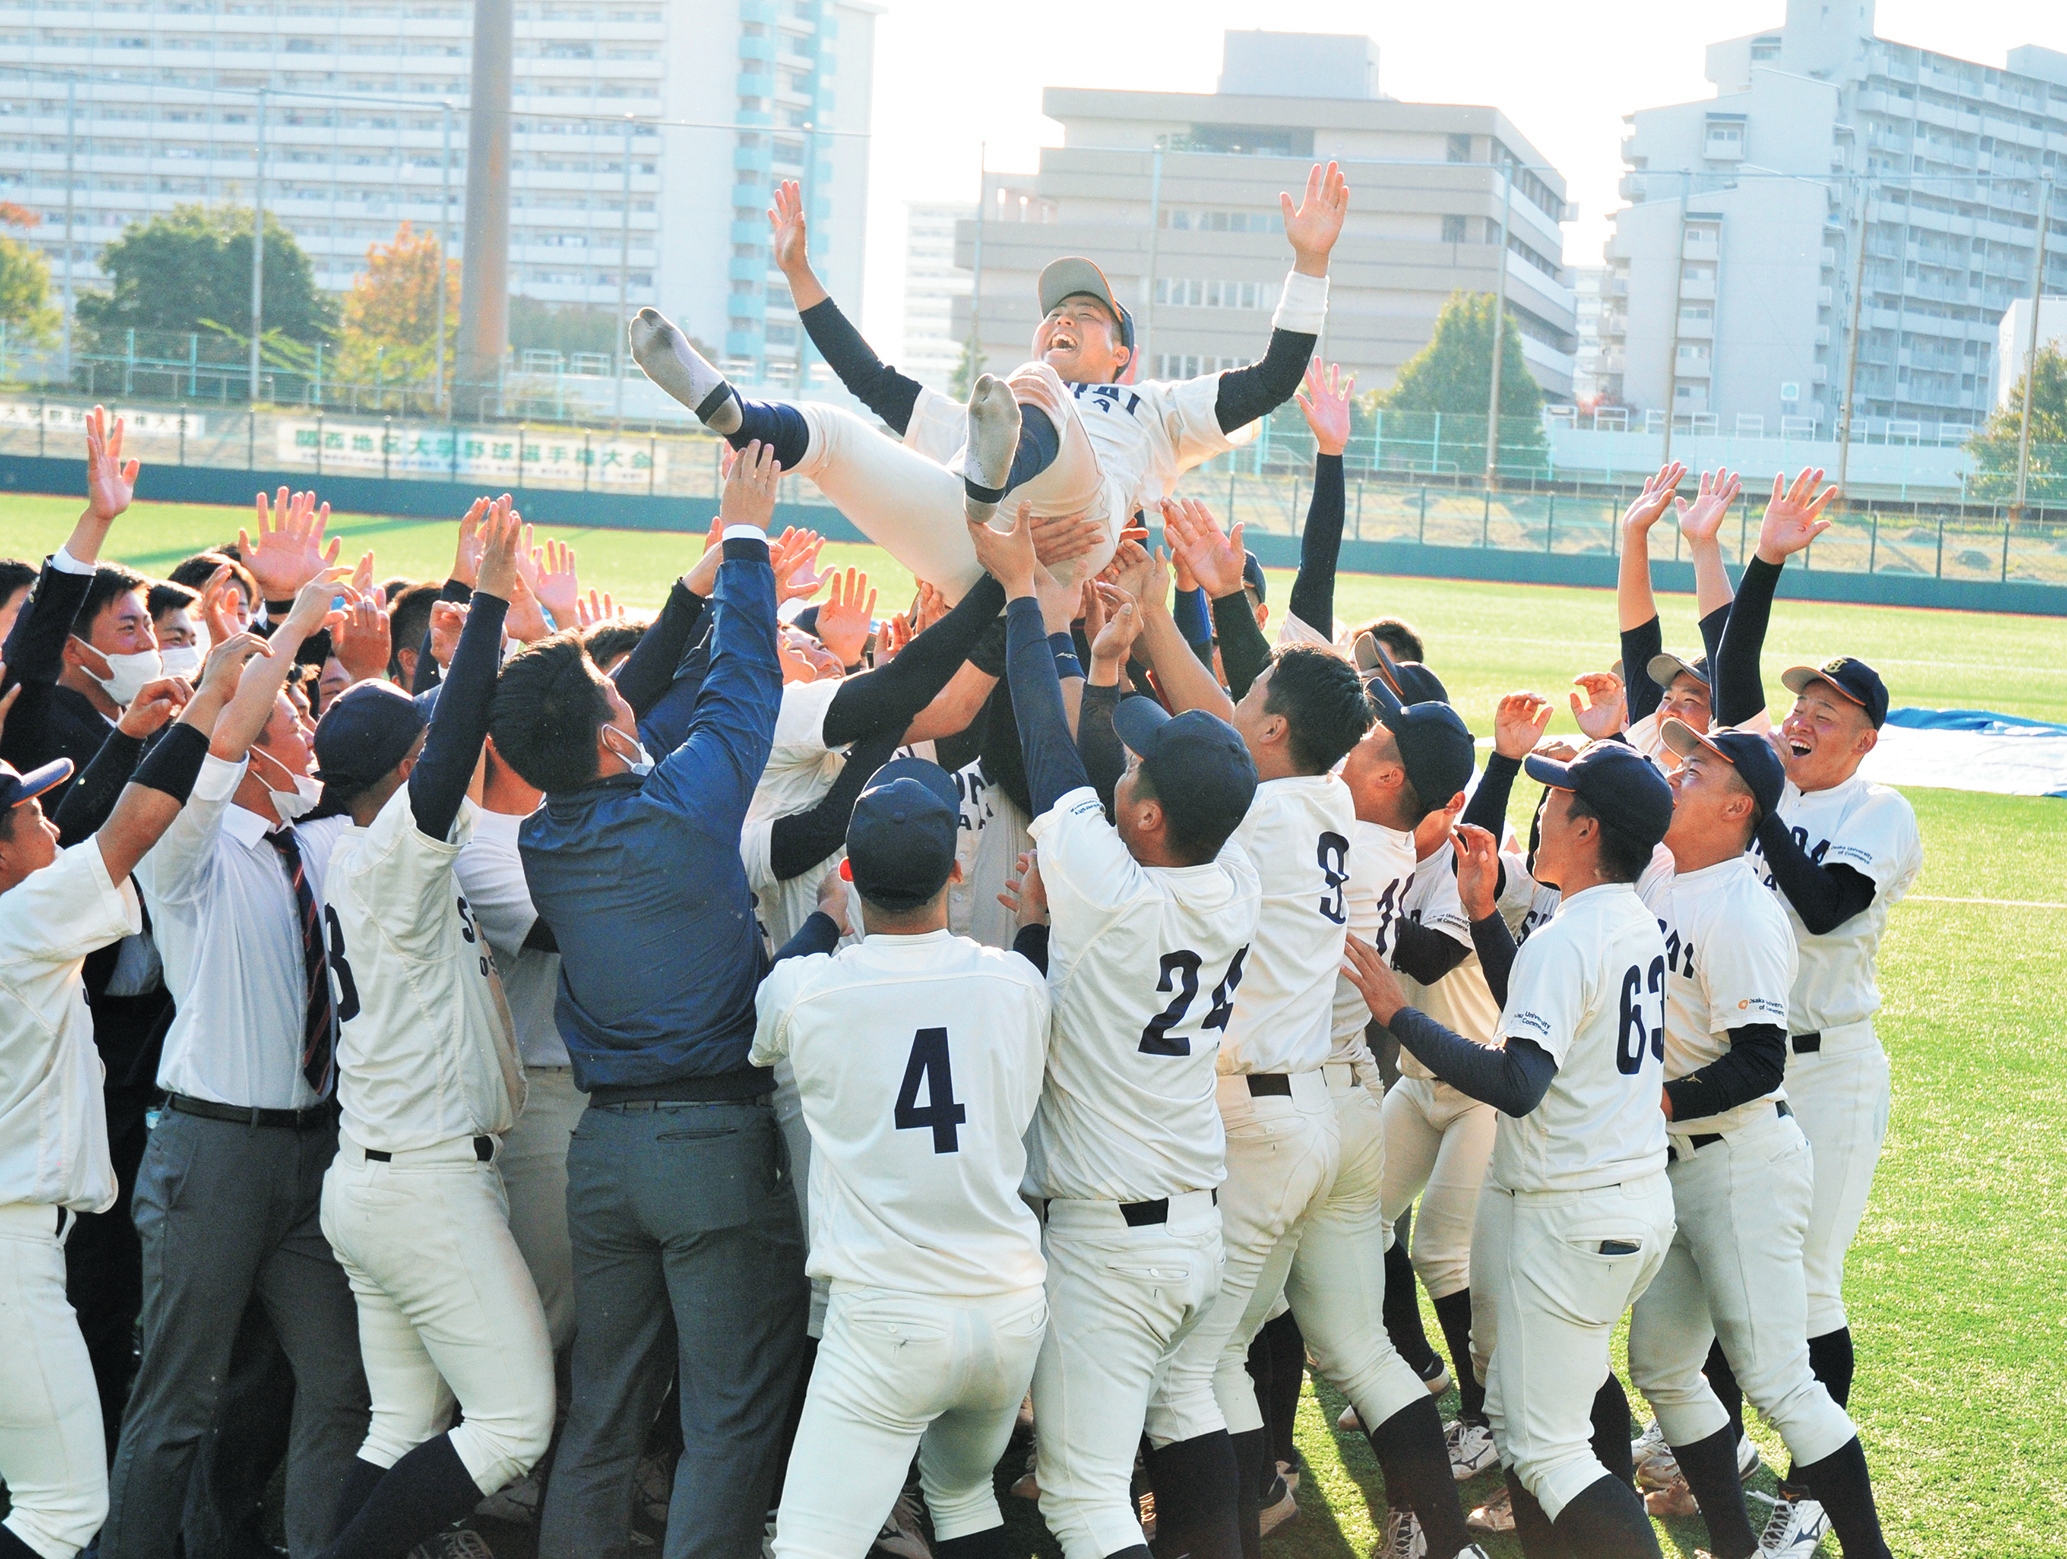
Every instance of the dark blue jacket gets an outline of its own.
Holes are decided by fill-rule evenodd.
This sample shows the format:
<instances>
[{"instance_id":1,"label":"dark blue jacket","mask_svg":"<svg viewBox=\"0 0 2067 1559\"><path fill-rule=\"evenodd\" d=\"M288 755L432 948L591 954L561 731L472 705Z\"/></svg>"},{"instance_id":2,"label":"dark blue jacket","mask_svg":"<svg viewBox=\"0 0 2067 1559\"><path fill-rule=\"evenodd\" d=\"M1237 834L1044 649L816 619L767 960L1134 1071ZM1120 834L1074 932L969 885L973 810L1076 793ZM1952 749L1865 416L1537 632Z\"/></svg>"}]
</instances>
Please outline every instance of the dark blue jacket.
<instances>
[{"instance_id":1,"label":"dark blue jacket","mask_svg":"<svg viewBox=\"0 0 2067 1559\"><path fill-rule=\"evenodd\" d=\"M728 539L712 602L711 654L686 737L648 776L619 775L549 798L521 829L520 847L532 900L552 930L563 962L556 1015L578 1086L607 1102L613 1098L736 1098L767 1091L771 1074L745 1061L755 1028L754 992L767 966L739 850L745 812L770 753L782 682L777 652L774 583L765 542Z\"/></svg>"}]
</instances>

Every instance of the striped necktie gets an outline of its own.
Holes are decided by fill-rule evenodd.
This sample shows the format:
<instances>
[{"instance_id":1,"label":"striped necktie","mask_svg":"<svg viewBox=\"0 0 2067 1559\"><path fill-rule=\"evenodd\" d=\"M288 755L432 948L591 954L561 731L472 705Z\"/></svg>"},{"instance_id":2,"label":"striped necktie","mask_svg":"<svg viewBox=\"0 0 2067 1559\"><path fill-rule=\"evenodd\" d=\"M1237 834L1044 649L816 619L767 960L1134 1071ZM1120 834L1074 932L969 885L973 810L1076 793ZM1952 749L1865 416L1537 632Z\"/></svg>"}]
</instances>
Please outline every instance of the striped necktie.
<instances>
[{"instance_id":1,"label":"striped necktie","mask_svg":"<svg viewBox=\"0 0 2067 1559\"><path fill-rule=\"evenodd\" d=\"M296 834L290 825L265 834L265 838L280 857L287 870L295 898L300 931L305 978L304 1027L301 1062L304 1077L318 1096L327 1096L332 1083L334 1056L333 1005L319 912L309 885Z\"/></svg>"}]
</instances>

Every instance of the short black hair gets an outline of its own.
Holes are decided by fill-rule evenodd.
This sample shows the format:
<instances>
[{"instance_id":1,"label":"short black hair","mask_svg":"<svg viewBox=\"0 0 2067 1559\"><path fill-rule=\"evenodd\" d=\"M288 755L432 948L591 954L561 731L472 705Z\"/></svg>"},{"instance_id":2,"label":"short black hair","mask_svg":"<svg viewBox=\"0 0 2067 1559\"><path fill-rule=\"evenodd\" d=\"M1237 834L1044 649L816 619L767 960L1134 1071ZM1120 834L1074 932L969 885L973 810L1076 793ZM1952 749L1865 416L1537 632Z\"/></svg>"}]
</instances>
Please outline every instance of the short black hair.
<instances>
[{"instance_id":1,"label":"short black hair","mask_svg":"<svg viewBox=\"0 0 2067 1559\"><path fill-rule=\"evenodd\" d=\"M1325 774L1364 736L1374 718L1361 681L1353 667L1331 650L1312 645L1292 645L1277 651L1265 696L1265 711L1285 716L1290 724L1290 754L1303 774Z\"/></svg>"},{"instance_id":2,"label":"short black hair","mask_svg":"<svg viewBox=\"0 0 2067 1559\"><path fill-rule=\"evenodd\" d=\"M93 579L74 619L75 635L90 642L92 628L99 618L118 597L128 592L145 588L148 583L144 576L120 564L101 563L96 567Z\"/></svg>"},{"instance_id":3,"label":"short black hair","mask_svg":"<svg viewBox=\"0 0 2067 1559\"><path fill-rule=\"evenodd\" d=\"M420 651L423 639L429 630L433 607L440 596L440 586L430 580L405 584L401 589L388 595L388 611L391 633L390 676L400 681L403 673L398 653L403 650Z\"/></svg>"},{"instance_id":4,"label":"short black hair","mask_svg":"<svg viewBox=\"0 0 2067 1559\"><path fill-rule=\"evenodd\" d=\"M184 585L197 592L204 589L217 570L227 565L244 590L248 602L255 608L264 602L255 577L241 560L224 552L210 550L193 555L177 564L166 576L170 582Z\"/></svg>"},{"instance_id":5,"label":"short black hair","mask_svg":"<svg viewBox=\"0 0 2067 1559\"><path fill-rule=\"evenodd\" d=\"M196 591L176 582L160 582L150 584L146 596L147 609L154 622L170 611L193 608L199 598Z\"/></svg>"},{"instance_id":6,"label":"short black hair","mask_svg":"<svg viewBox=\"0 0 2067 1559\"><path fill-rule=\"evenodd\" d=\"M649 624L639 620L605 620L586 629L583 637L591 658L599 669L620 656L630 654L641 642Z\"/></svg>"},{"instance_id":7,"label":"short black hair","mask_svg":"<svg viewBox=\"0 0 2067 1559\"><path fill-rule=\"evenodd\" d=\"M1599 860L1600 869L1612 882L1635 883L1653 860L1654 848L1629 834L1601 815L1577 792L1570 793L1568 815L1574 819L1595 819L1601 824Z\"/></svg>"},{"instance_id":8,"label":"short black hair","mask_svg":"<svg viewBox=\"0 0 2067 1559\"><path fill-rule=\"evenodd\" d=\"M1165 840L1171 851L1187 866L1207 864L1215 860L1239 823L1217 833L1198 830L1194 820L1184 817L1181 812L1166 805L1163 810L1166 823ZM1135 777L1135 794L1139 799L1162 801L1146 764L1136 763L1130 766Z\"/></svg>"},{"instance_id":9,"label":"short black hair","mask_svg":"<svg viewBox=\"0 0 2067 1559\"><path fill-rule=\"evenodd\" d=\"M1367 631L1384 647L1393 660L1425 663L1425 649L1423 640L1417 629L1402 619L1395 617L1381 617L1372 620L1357 631L1357 636Z\"/></svg>"},{"instance_id":10,"label":"short black hair","mask_svg":"<svg viewBox=\"0 0 2067 1559\"><path fill-rule=\"evenodd\" d=\"M601 675L588 653L579 630L569 628L525 647L504 665L498 680L490 718L490 733L500 756L528 784L550 794L578 789L597 778L596 734L611 717Z\"/></svg>"},{"instance_id":11,"label":"short black hair","mask_svg":"<svg viewBox=\"0 0 2067 1559\"><path fill-rule=\"evenodd\" d=\"M34 587L40 572L35 566L18 559L0 559L0 605L19 590Z\"/></svg>"}]
</instances>

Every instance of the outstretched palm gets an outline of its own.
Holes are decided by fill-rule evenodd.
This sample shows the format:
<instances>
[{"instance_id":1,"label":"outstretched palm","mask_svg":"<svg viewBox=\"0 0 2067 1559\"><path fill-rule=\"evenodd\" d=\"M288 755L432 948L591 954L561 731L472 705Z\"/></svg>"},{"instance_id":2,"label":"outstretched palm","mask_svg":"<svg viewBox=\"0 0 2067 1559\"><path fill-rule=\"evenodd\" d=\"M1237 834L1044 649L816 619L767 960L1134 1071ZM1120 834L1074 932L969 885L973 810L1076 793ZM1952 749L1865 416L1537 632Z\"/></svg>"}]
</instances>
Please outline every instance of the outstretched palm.
<instances>
[{"instance_id":1,"label":"outstretched palm","mask_svg":"<svg viewBox=\"0 0 2067 1559\"><path fill-rule=\"evenodd\" d=\"M1691 544L1703 544L1715 538L1728 511L1741 492L1741 477L1725 468L1712 473L1704 471L1701 477L1698 496L1692 504L1675 499L1680 530Z\"/></svg>"},{"instance_id":2,"label":"outstretched palm","mask_svg":"<svg viewBox=\"0 0 2067 1559\"><path fill-rule=\"evenodd\" d=\"M1316 441L1318 453L1339 456L1346 449L1351 427L1351 400L1355 384L1355 374L1343 378L1339 364L1328 364L1324 375L1319 358L1314 358L1306 368L1303 390L1296 398Z\"/></svg>"},{"instance_id":3,"label":"outstretched palm","mask_svg":"<svg viewBox=\"0 0 2067 1559\"><path fill-rule=\"evenodd\" d=\"M1337 164L1331 161L1324 170L1318 163L1310 171L1303 196L1296 208L1290 194L1280 194L1285 232L1299 263L1298 268L1309 274L1325 275L1328 257L1342 231L1348 207L1348 185Z\"/></svg>"},{"instance_id":4,"label":"outstretched palm","mask_svg":"<svg viewBox=\"0 0 2067 1559\"><path fill-rule=\"evenodd\" d=\"M1677 461L1664 466L1646 482L1640 494L1625 511L1621 523L1624 533L1646 533L1672 502L1678 485L1686 473L1686 467Z\"/></svg>"},{"instance_id":5,"label":"outstretched palm","mask_svg":"<svg viewBox=\"0 0 2067 1559\"><path fill-rule=\"evenodd\" d=\"M96 405L86 416L88 451L88 495L90 512L103 524L110 523L130 506L140 465L133 457L125 464L122 457L124 420L118 416L109 427L104 409Z\"/></svg>"},{"instance_id":6,"label":"outstretched palm","mask_svg":"<svg viewBox=\"0 0 2067 1559\"><path fill-rule=\"evenodd\" d=\"M1834 486L1815 491L1825 475L1821 469L1804 468L1790 485L1780 475L1775 475L1773 493L1763 517L1757 551L1759 558L1776 565L1795 552L1802 551L1833 522L1821 518L1824 509L1838 494Z\"/></svg>"},{"instance_id":7,"label":"outstretched palm","mask_svg":"<svg viewBox=\"0 0 2067 1559\"><path fill-rule=\"evenodd\" d=\"M777 185L769 216L772 246L778 268L786 272L808 262L807 222L798 181L786 179Z\"/></svg>"}]
</instances>

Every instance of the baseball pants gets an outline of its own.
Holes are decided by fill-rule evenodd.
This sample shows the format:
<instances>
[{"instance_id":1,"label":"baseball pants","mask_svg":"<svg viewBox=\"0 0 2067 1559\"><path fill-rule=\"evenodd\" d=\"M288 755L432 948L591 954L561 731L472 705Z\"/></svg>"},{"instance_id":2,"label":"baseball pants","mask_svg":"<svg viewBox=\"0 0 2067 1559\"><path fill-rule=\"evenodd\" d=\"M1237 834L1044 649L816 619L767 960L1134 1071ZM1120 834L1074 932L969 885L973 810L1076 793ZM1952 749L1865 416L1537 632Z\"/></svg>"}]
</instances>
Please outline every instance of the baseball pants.
<instances>
[{"instance_id":1,"label":"baseball pants","mask_svg":"<svg viewBox=\"0 0 2067 1559\"><path fill-rule=\"evenodd\" d=\"M840 512L920 579L933 583L952 601L982 577L966 528L964 476L946 463L953 451L936 456L884 435L872 420L844 408L816 402L795 404L810 432L806 454L793 473L811 479ZM1109 538L1075 565L1082 574L1094 573L1108 562L1115 545L1118 504L1107 502L1103 473L1068 390L1046 364L1028 364L1013 375L1041 382L1019 398L1037 401L1056 423L1061 451L1047 470L1008 494L1001 508L1009 517L1020 500L1031 500L1040 515L1063 515L1089 511L1108 520Z\"/></svg>"},{"instance_id":2,"label":"baseball pants","mask_svg":"<svg viewBox=\"0 0 2067 1559\"><path fill-rule=\"evenodd\" d=\"M16 1203L0 1206L0 1398L0 1475L12 1504L3 1526L43 1559L71 1559L99 1530L108 1508L108 1478L100 1401L90 1358L74 1312L66 1297L65 1243L77 1215L46 1204Z\"/></svg>"},{"instance_id":3,"label":"baseball pants","mask_svg":"<svg viewBox=\"0 0 2067 1559\"><path fill-rule=\"evenodd\" d=\"M1488 1183L1480 1199L1472 1242L1473 1362L1486 1387L1485 1407L1499 1456L1554 1522L1570 1501L1609 1473L1591 1451L1591 1407L1610 1370L1610 1339L1624 1311L1643 1293L1662 1264L1674 1234L1671 1189L1662 1171L1623 1184L1582 1191L1513 1192ZM1624 1254L1602 1246L1634 1246Z\"/></svg>"},{"instance_id":4,"label":"baseball pants","mask_svg":"<svg viewBox=\"0 0 2067 1559\"><path fill-rule=\"evenodd\" d=\"M1717 1336L1744 1393L1780 1434L1799 1464L1816 1463L1853 1440L1857 1430L1810 1370L1802 1255L1812 1197L1811 1150L1794 1121L1769 1107L1762 1117L1696 1150L1685 1136L1674 1135L1668 1168L1677 1228L1663 1264L1632 1312L1628 1344L1631 1381L1650 1401L1669 1445L1689 1446L1720 1431L1729 1419L1701 1372L1711 1339Z\"/></svg>"},{"instance_id":5,"label":"baseball pants","mask_svg":"<svg viewBox=\"0 0 2067 1559\"><path fill-rule=\"evenodd\" d=\"M1324 1202L1313 1212L1294 1250L1284 1292L1315 1365L1348 1398L1365 1425L1376 1426L1427 1395L1426 1385L1398 1355L1384 1326L1385 1252L1392 1240L1391 1224L1384 1218L1381 1193L1387 1155L1380 1097L1365 1082L1363 1066L1333 1061L1321 1069L1333 1107L1340 1143L1339 1164Z\"/></svg>"},{"instance_id":6,"label":"baseball pants","mask_svg":"<svg viewBox=\"0 0 2067 1559\"><path fill-rule=\"evenodd\" d=\"M1384 1157L1383 1215L1390 1228L1418 1197L1409 1250L1415 1271L1433 1301L1469 1288L1471 1240L1478 1199L1493 1145L1498 1116L1491 1106L1433 1080L1403 1076L1386 1091L1383 1103Z\"/></svg>"},{"instance_id":7,"label":"baseball pants","mask_svg":"<svg viewBox=\"0 0 2067 1559\"><path fill-rule=\"evenodd\" d=\"M1334 1108L1319 1069L1288 1076L1290 1095L1251 1093L1252 1087L1275 1079L1229 1074L1218 1079L1217 1094L1226 1134L1227 1178L1219 1192L1224 1257L1221 1288L1204 1317L1175 1350L1146 1418L1147 1434L1156 1448L1192 1439L1225 1427L1234 1436L1264 1427L1246 1360L1250 1344L1279 1300L1302 1234L1326 1199L1336 1171L1340 1147Z\"/></svg>"},{"instance_id":8,"label":"baseball pants","mask_svg":"<svg viewBox=\"0 0 2067 1559\"><path fill-rule=\"evenodd\" d=\"M549 1446L556 1405L552 1347L538 1291L510 1230L504 1186L494 1162L478 1158L476 1144L493 1138L464 1138L374 1161L345 1136L323 1191L322 1227L350 1281L358 1305L360 1345L372 1402L371 1422L359 1460L389 1468L412 1449L446 1431L456 1395L465 1417L449 1434L454 1450L485 1496L528 1473Z\"/></svg>"},{"instance_id":9,"label":"baseball pants","mask_svg":"<svg viewBox=\"0 0 2067 1559\"><path fill-rule=\"evenodd\" d=\"M537 1290L556 1357L570 1345L575 1323L571 1246L566 1217L567 1152L588 1098L573 1083L571 1067L528 1067L524 1069L527 1088L525 1107L511 1131L504 1138L496 1159L507 1195L509 1229Z\"/></svg>"},{"instance_id":10,"label":"baseball pants","mask_svg":"<svg viewBox=\"0 0 2067 1559\"><path fill-rule=\"evenodd\" d=\"M1820 1337L1848 1326L1842 1295L1844 1259L1864 1216L1889 1118L1891 1083L1889 1063L1868 1021L1822 1032L1819 1050L1803 1054L1790 1049L1785 1076L1786 1091L1797 1122L1814 1152L1814 1187L1803 1258L1808 1294L1807 1336Z\"/></svg>"},{"instance_id":11,"label":"baseball pants","mask_svg":"<svg viewBox=\"0 0 2067 1559\"><path fill-rule=\"evenodd\" d=\"M1044 1216L1048 1320L1032 1382L1041 1516L1068 1559L1096 1559L1145 1542L1131 1490L1132 1470L1148 1407L1174 1352L1204 1317L1220 1287L1222 1258L1220 1216L1211 1190L1171 1196L1166 1221L1129 1226L1116 1202L1050 1199Z\"/></svg>"},{"instance_id":12,"label":"baseball pants","mask_svg":"<svg viewBox=\"0 0 2067 1559\"><path fill-rule=\"evenodd\" d=\"M904 1484L914 1451L937 1543L1002 1526L993 1480L1032 1376L1048 1313L1041 1289L968 1299L844 1287L832 1293L777 1516L773 1550L779 1559L855 1559L866 1554Z\"/></svg>"}]
</instances>

